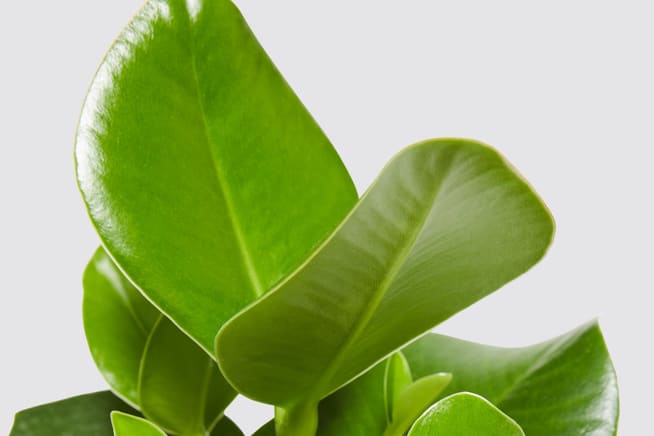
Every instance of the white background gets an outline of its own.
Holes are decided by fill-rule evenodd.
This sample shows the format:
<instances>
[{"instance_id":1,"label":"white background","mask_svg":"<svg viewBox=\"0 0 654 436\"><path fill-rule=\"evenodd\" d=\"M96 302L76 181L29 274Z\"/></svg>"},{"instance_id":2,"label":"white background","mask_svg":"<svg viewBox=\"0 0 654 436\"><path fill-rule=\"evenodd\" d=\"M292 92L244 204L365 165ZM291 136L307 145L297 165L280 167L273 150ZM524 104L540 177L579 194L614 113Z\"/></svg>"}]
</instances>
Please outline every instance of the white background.
<instances>
[{"instance_id":1,"label":"white background","mask_svg":"<svg viewBox=\"0 0 654 436\"><path fill-rule=\"evenodd\" d=\"M557 221L556 239L547 257L530 272L438 328L440 332L498 345L524 345L558 335L598 315L618 373L621 392L621 435L643 434L651 428L652 352L652 219L654 95L654 13L648 1L416 1L412 2L326 1L237 1L262 44L333 141L362 192L392 155L410 143L430 137L459 136L476 138L494 145L523 173L549 205ZM140 5L138 0L3 1L0 22L0 432L8 432L15 410L106 387L87 353L81 322L81 271L98 242L75 187L72 162L72 141L79 109L94 71L109 43ZM270 415L269 409L241 401L229 411L250 432Z\"/></svg>"}]
</instances>

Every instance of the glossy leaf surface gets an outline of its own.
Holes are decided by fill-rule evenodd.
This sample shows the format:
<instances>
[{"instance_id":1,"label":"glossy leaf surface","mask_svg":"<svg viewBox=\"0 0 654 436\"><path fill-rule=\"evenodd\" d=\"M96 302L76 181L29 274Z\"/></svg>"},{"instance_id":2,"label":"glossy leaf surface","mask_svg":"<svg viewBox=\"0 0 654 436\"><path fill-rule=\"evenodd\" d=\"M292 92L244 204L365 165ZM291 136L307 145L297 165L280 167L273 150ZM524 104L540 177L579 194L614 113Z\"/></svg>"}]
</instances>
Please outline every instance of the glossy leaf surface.
<instances>
[{"instance_id":1,"label":"glossy leaf surface","mask_svg":"<svg viewBox=\"0 0 654 436\"><path fill-rule=\"evenodd\" d=\"M127 280L101 247L95 253L84 274L84 300L83 309L85 330L90 349L98 368L113 389L142 411L146 416L157 424L176 433L184 433L188 431L204 431L212 427L236 394L223 378L214 360L205 353L199 346L157 311Z\"/></svg>"},{"instance_id":2,"label":"glossy leaf surface","mask_svg":"<svg viewBox=\"0 0 654 436\"><path fill-rule=\"evenodd\" d=\"M120 412L111 412L111 420L114 432L114 436L166 436L166 434L154 424L142 418Z\"/></svg>"},{"instance_id":3,"label":"glossy leaf surface","mask_svg":"<svg viewBox=\"0 0 654 436\"><path fill-rule=\"evenodd\" d=\"M525 434L517 423L485 399L477 395L469 393L458 393L444 399L434 405L418 419L407 436L521 436Z\"/></svg>"},{"instance_id":4,"label":"glossy leaf surface","mask_svg":"<svg viewBox=\"0 0 654 436\"><path fill-rule=\"evenodd\" d=\"M393 159L341 225L304 265L271 292L225 324L217 336L216 347L219 362L225 376L238 391L256 400L286 407L319 400L420 334L500 287L529 268L542 257L551 240L553 225L550 215L534 192L495 151L477 142L459 139L429 140L408 148Z\"/></svg>"},{"instance_id":5,"label":"glossy leaf surface","mask_svg":"<svg viewBox=\"0 0 654 436\"><path fill-rule=\"evenodd\" d=\"M605 344L598 326L593 322L556 339L530 347L511 349L486 346L435 334L425 336L403 350L411 366L413 372L419 376L441 371L451 372L454 377L446 392L470 391L482 395L517 421L529 436L576 436L582 434L591 434L595 436L613 435L617 432L618 409L618 395L616 377Z\"/></svg>"},{"instance_id":6,"label":"glossy leaf surface","mask_svg":"<svg viewBox=\"0 0 654 436\"><path fill-rule=\"evenodd\" d=\"M110 392L104 391L74 397L24 410L16 414L14 424L9 436L50 436L55 435L78 436L113 436L110 413L115 410L131 413L138 413L134 409Z\"/></svg>"},{"instance_id":7,"label":"glossy leaf surface","mask_svg":"<svg viewBox=\"0 0 654 436\"><path fill-rule=\"evenodd\" d=\"M152 302L212 354L215 333L224 322L296 268L333 229L357 200L354 186L333 147L263 51L235 6L228 0L195 1L173 0L149 0L114 43L104 60L91 87L82 112L76 142L76 165L78 182L92 220L109 253Z\"/></svg>"}]
</instances>

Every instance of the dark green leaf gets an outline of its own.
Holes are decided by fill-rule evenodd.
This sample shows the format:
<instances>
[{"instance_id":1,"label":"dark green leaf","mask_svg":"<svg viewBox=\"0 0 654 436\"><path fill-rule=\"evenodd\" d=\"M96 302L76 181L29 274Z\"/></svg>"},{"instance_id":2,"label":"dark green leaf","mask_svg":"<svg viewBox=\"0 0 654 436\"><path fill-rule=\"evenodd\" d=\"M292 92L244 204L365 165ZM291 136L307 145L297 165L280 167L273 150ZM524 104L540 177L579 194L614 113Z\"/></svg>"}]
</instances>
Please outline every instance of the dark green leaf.
<instances>
[{"instance_id":1,"label":"dark green leaf","mask_svg":"<svg viewBox=\"0 0 654 436\"><path fill-rule=\"evenodd\" d=\"M257 430L253 435L254 436L274 436L276 435L275 428L275 424L274 420L270 420L272 421L269 421Z\"/></svg>"},{"instance_id":2,"label":"dark green leaf","mask_svg":"<svg viewBox=\"0 0 654 436\"><path fill-rule=\"evenodd\" d=\"M602 336L596 322L584 326L551 341L525 348L510 349L485 346L431 333L420 339L403 350L415 375L422 376L441 371L451 372L454 377L446 392L470 391L482 395L516 420L529 436L577 436L581 434L591 434L595 436L613 435L617 432L618 410L618 395L616 377Z\"/></svg>"},{"instance_id":3,"label":"dark green leaf","mask_svg":"<svg viewBox=\"0 0 654 436\"><path fill-rule=\"evenodd\" d=\"M166 436L166 434L154 424L142 418L120 412L111 412L111 420L114 432L114 436Z\"/></svg>"},{"instance_id":4,"label":"dark green leaf","mask_svg":"<svg viewBox=\"0 0 654 436\"><path fill-rule=\"evenodd\" d=\"M323 245L307 262L274 290L225 324L217 336L216 347L219 362L225 376L238 391L256 400L288 408L317 401L338 388L402 345L521 274L542 257L551 240L553 223L549 213L533 191L494 150L474 141L458 139L429 140L408 148L393 159L354 209Z\"/></svg>"},{"instance_id":5,"label":"dark green leaf","mask_svg":"<svg viewBox=\"0 0 654 436\"><path fill-rule=\"evenodd\" d=\"M521 436L525 434L517 423L485 399L477 395L469 393L458 393L439 401L419 418L409 432L408 436Z\"/></svg>"},{"instance_id":6,"label":"dark green leaf","mask_svg":"<svg viewBox=\"0 0 654 436\"><path fill-rule=\"evenodd\" d=\"M52 436L56 435L77 436L113 436L110 413L116 410L131 413L139 413L109 391L105 391L70 398L24 410L16 414L14 424L9 436Z\"/></svg>"},{"instance_id":7,"label":"dark green leaf","mask_svg":"<svg viewBox=\"0 0 654 436\"><path fill-rule=\"evenodd\" d=\"M355 380L321 401L319 405L319 423L317 436L382 436L387 426L387 420L385 393L387 361L383 361L372 368Z\"/></svg>"},{"instance_id":8,"label":"dark green leaf","mask_svg":"<svg viewBox=\"0 0 654 436\"><path fill-rule=\"evenodd\" d=\"M83 310L86 335L94 359L103 375L115 392L125 398L157 424L176 433L197 432L210 429L236 394L221 375L215 362L194 342L157 311L124 277L101 247L89 263L84 276L84 301Z\"/></svg>"},{"instance_id":9,"label":"dark green leaf","mask_svg":"<svg viewBox=\"0 0 654 436\"><path fill-rule=\"evenodd\" d=\"M437 374L425 377L413 382L409 367L401 353L396 353L385 361L377 365L355 380L321 401L319 405L319 419L318 436L379 436L404 435L419 415L433 403L452 378L449 374ZM394 398L391 409L387 412L389 395Z\"/></svg>"},{"instance_id":10,"label":"dark green leaf","mask_svg":"<svg viewBox=\"0 0 654 436\"><path fill-rule=\"evenodd\" d=\"M168 431L181 435L206 434L222 416L224 410L235 397L235 393L221 375L215 361L163 316L151 334L144 352L141 368L139 390L141 405L144 415Z\"/></svg>"},{"instance_id":11,"label":"dark green leaf","mask_svg":"<svg viewBox=\"0 0 654 436\"><path fill-rule=\"evenodd\" d=\"M82 111L76 142L76 165L78 182L92 220L110 254L127 274L158 308L211 353L216 332L223 323L295 269L349 211L357 198L353 184L331 144L270 61L231 1L149 0L114 43L97 73Z\"/></svg>"}]
</instances>

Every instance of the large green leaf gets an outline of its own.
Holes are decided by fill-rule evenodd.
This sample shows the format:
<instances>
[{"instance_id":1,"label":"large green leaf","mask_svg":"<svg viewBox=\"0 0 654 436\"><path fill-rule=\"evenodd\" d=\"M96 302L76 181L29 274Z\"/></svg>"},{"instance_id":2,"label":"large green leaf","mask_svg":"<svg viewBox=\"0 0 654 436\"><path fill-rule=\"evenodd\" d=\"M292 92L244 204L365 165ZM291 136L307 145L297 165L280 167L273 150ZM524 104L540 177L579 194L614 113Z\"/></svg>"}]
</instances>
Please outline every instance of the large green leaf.
<instances>
[{"instance_id":1,"label":"large green leaf","mask_svg":"<svg viewBox=\"0 0 654 436\"><path fill-rule=\"evenodd\" d=\"M99 369L114 391L133 405L142 410L145 415L159 425L176 433L199 432L212 428L236 394L223 378L215 362L193 341L156 310L124 277L101 247L95 253L84 273L84 299L83 310L85 331L92 355Z\"/></svg>"},{"instance_id":2,"label":"large green leaf","mask_svg":"<svg viewBox=\"0 0 654 436\"><path fill-rule=\"evenodd\" d=\"M115 411L111 413L111 420L114 432L114 436L166 436L166 434L154 424L142 418L128 414Z\"/></svg>"},{"instance_id":3,"label":"large green leaf","mask_svg":"<svg viewBox=\"0 0 654 436\"><path fill-rule=\"evenodd\" d=\"M469 393L458 393L439 401L420 417L411 429L407 436L524 436L525 434L517 423L485 399L477 395Z\"/></svg>"},{"instance_id":4,"label":"large green leaf","mask_svg":"<svg viewBox=\"0 0 654 436\"><path fill-rule=\"evenodd\" d=\"M429 140L408 148L392 160L353 210L338 228L304 265L272 291L225 324L216 338L216 353L224 375L238 391L256 400L292 409L302 403L315 403L412 339L503 285L526 270L542 257L551 240L553 223L549 213L533 191L494 150L473 141L458 139Z\"/></svg>"},{"instance_id":5,"label":"large green leaf","mask_svg":"<svg viewBox=\"0 0 654 436\"><path fill-rule=\"evenodd\" d=\"M110 392L105 391L70 398L24 410L16 414L14 424L9 436L51 436L55 435L78 436L113 436L110 413L115 410L131 413L138 413L134 409Z\"/></svg>"},{"instance_id":6,"label":"large green leaf","mask_svg":"<svg viewBox=\"0 0 654 436\"><path fill-rule=\"evenodd\" d=\"M425 336L403 350L415 375L422 376L441 371L451 372L454 376L452 384L448 387L447 392L469 391L481 394L515 419L529 436L574 436L585 434L598 436L615 434L617 430L618 412L618 393L615 375L602 335L596 323L591 323L553 340L531 347L511 349L485 346L435 334Z\"/></svg>"},{"instance_id":7,"label":"large green leaf","mask_svg":"<svg viewBox=\"0 0 654 436\"><path fill-rule=\"evenodd\" d=\"M333 147L263 51L232 1L149 0L117 39L101 65L84 104L76 140L76 166L78 182L92 220L107 249L130 279L164 312L211 354L215 333L224 322L295 269L334 228L356 201L356 190Z\"/></svg>"}]
</instances>

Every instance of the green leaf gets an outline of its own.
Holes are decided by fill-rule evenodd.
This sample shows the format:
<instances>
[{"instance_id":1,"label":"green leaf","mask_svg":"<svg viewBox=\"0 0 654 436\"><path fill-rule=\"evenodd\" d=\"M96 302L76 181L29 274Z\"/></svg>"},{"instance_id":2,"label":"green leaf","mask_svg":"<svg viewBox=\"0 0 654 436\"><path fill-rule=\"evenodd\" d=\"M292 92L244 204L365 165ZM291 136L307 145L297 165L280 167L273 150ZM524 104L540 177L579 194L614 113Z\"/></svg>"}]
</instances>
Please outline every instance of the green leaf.
<instances>
[{"instance_id":1,"label":"green leaf","mask_svg":"<svg viewBox=\"0 0 654 436\"><path fill-rule=\"evenodd\" d=\"M147 417L165 429L184 434L188 431L204 432L212 427L236 394L223 378L214 360L193 341L156 310L124 277L101 247L95 253L84 273L84 299L83 310L85 331L92 355L99 369L114 391L144 413Z\"/></svg>"},{"instance_id":2,"label":"green leaf","mask_svg":"<svg viewBox=\"0 0 654 436\"><path fill-rule=\"evenodd\" d=\"M409 432L408 436L524 436L525 434L517 423L485 399L477 395L469 393L458 393L439 401L419 418Z\"/></svg>"},{"instance_id":3,"label":"green leaf","mask_svg":"<svg viewBox=\"0 0 654 436\"><path fill-rule=\"evenodd\" d=\"M142 418L115 411L111 413L111 420L114 431L114 436L166 436L166 434L154 424Z\"/></svg>"},{"instance_id":4,"label":"green leaf","mask_svg":"<svg viewBox=\"0 0 654 436\"><path fill-rule=\"evenodd\" d=\"M252 436L274 436L276 435L275 428L275 424L274 420L270 420L256 431Z\"/></svg>"},{"instance_id":5,"label":"green leaf","mask_svg":"<svg viewBox=\"0 0 654 436\"><path fill-rule=\"evenodd\" d=\"M147 339L161 314L126 279L103 250L98 248L85 270L83 278L84 295L83 302L83 318L86 337L93 358L99 370L114 392L126 401L138 408L140 403L137 390L140 364Z\"/></svg>"},{"instance_id":6,"label":"green leaf","mask_svg":"<svg viewBox=\"0 0 654 436\"><path fill-rule=\"evenodd\" d=\"M78 183L90 216L106 248L133 283L143 290L151 301L211 354L216 332L223 323L294 270L334 228L357 200L354 187L334 148L273 65L231 1L149 0L117 39L102 63L86 98L76 138L76 167Z\"/></svg>"},{"instance_id":7,"label":"green leaf","mask_svg":"<svg viewBox=\"0 0 654 436\"><path fill-rule=\"evenodd\" d=\"M244 436L243 432L239 428L231 419L224 415L218 422L211 432L211 436Z\"/></svg>"},{"instance_id":8,"label":"green leaf","mask_svg":"<svg viewBox=\"0 0 654 436\"><path fill-rule=\"evenodd\" d=\"M223 374L238 391L254 399L289 409L321 399L409 341L518 276L542 257L552 238L553 223L549 213L533 191L494 150L474 141L459 139L429 140L408 148L393 159L349 215L323 245L296 271L275 289L225 324L216 337L216 352Z\"/></svg>"},{"instance_id":9,"label":"green leaf","mask_svg":"<svg viewBox=\"0 0 654 436\"><path fill-rule=\"evenodd\" d=\"M396 353L387 359L323 400L319 403L319 419L318 436L337 436L341 435L360 436L405 435L411 425L420 414L432 404L451 379L451 374L437 374L425 377L413 382L409 367L401 353ZM388 412L389 387L395 384L397 392L390 395L395 398L392 409ZM396 383L399 378L403 379L403 383Z\"/></svg>"},{"instance_id":10,"label":"green leaf","mask_svg":"<svg viewBox=\"0 0 654 436\"><path fill-rule=\"evenodd\" d=\"M447 370L455 375L446 392L470 391L482 395L515 419L529 436L576 436L582 434L590 434L598 436L616 434L618 417L618 393L615 373L599 328L596 323L591 323L553 340L529 347L510 349L485 346L435 334L425 336L403 350L414 373L419 376Z\"/></svg>"},{"instance_id":11,"label":"green leaf","mask_svg":"<svg viewBox=\"0 0 654 436\"><path fill-rule=\"evenodd\" d=\"M216 423L223 415L223 411L235 397L235 393L219 372L216 362L212 359L199 347L181 332L166 318L162 317L151 333L142 360L140 376L139 392L143 414L170 432L183 435L204 434L213 428Z\"/></svg>"},{"instance_id":12,"label":"green leaf","mask_svg":"<svg viewBox=\"0 0 654 436\"><path fill-rule=\"evenodd\" d=\"M317 436L381 436L386 429L388 420L386 411L385 390L388 371L389 361L385 360L372 368L352 382L348 384L321 401L319 405L319 423Z\"/></svg>"},{"instance_id":13,"label":"green leaf","mask_svg":"<svg viewBox=\"0 0 654 436\"><path fill-rule=\"evenodd\" d=\"M384 434L386 436L401 436L405 435L413 423L425 410L430 405L434 402L450 382L452 378L451 374L441 373L424 377L417 380L402 390L393 409L392 418Z\"/></svg>"},{"instance_id":14,"label":"green leaf","mask_svg":"<svg viewBox=\"0 0 654 436\"><path fill-rule=\"evenodd\" d=\"M385 377L384 381L385 385L384 389L387 417L388 422L392 421L393 410L403 390L412 383L412 375L408 363L402 353L395 353L387 359L386 364Z\"/></svg>"},{"instance_id":15,"label":"green leaf","mask_svg":"<svg viewBox=\"0 0 654 436\"><path fill-rule=\"evenodd\" d=\"M129 413L139 413L109 391L104 391L74 397L59 401L42 405L21 411L16 414L10 436L50 436L55 435L78 436L112 436L113 432L110 420L110 413L115 410L123 411Z\"/></svg>"}]
</instances>

